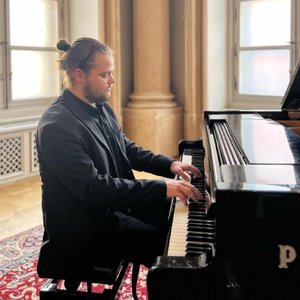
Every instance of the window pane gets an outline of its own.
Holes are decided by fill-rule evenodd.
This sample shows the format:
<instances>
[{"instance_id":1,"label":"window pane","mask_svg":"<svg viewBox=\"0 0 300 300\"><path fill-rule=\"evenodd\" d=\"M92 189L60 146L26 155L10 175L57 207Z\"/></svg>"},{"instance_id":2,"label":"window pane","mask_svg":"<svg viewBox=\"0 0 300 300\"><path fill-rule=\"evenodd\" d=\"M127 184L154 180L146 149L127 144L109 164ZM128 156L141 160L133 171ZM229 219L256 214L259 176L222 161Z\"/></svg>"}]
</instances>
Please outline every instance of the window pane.
<instances>
[{"instance_id":1,"label":"window pane","mask_svg":"<svg viewBox=\"0 0 300 300\"><path fill-rule=\"evenodd\" d=\"M27 46L50 47L54 47L58 37L58 19L57 12L58 14L57 1L51 0L10 0L10 43L14 46Z\"/></svg>"},{"instance_id":2,"label":"window pane","mask_svg":"<svg viewBox=\"0 0 300 300\"><path fill-rule=\"evenodd\" d=\"M58 95L59 91L59 73L57 65L58 54L56 52L40 51L28 51L12 50L12 96L13 100L54 97Z\"/></svg>"},{"instance_id":3,"label":"window pane","mask_svg":"<svg viewBox=\"0 0 300 300\"><path fill-rule=\"evenodd\" d=\"M251 46L280 45L285 45L291 41L290 27L291 17L291 0L253 0L251 1L245 1L241 2L240 21L241 26L240 35L240 44L242 47Z\"/></svg>"},{"instance_id":4,"label":"window pane","mask_svg":"<svg viewBox=\"0 0 300 300\"><path fill-rule=\"evenodd\" d=\"M239 81L240 84L239 89L239 94L260 95L283 96L290 79L289 74L289 68L290 64L289 57L289 50L259 50L257 51L240 51L240 58Z\"/></svg>"}]
</instances>

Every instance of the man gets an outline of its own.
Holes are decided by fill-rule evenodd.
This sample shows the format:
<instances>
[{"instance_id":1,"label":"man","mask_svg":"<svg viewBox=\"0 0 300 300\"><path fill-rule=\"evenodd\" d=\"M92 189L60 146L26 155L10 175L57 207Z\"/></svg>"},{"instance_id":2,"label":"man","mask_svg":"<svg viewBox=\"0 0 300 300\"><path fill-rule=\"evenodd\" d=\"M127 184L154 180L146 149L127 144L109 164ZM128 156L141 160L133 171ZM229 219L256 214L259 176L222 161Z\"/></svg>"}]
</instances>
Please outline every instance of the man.
<instances>
[{"instance_id":1,"label":"man","mask_svg":"<svg viewBox=\"0 0 300 300\"><path fill-rule=\"evenodd\" d=\"M65 89L62 94L49 108L40 119L37 131L37 146L42 184L42 206L45 231L38 264L38 272L41 276L61 270L74 274L92 265L122 258L150 266L154 258L162 252L162 242L165 236L166 217L171 197L178 197L186 204L190 197L197 201L201 196L198 190L188 182L190 172L200 177L199 170L193 166L162 155L156 155L137 146L124 135L112 110L107 102L112 86L116 82L113 76L114 64L112 52L107 46L94 39L80 37L70 45L62 40L57 45L58 49L64 51L60 60L60 68L62 72ZM171 178L177 173L183 180L164 179L160 180L135 180L132 169L149 172L158 175Z\"/></svg>"}]
</instances>

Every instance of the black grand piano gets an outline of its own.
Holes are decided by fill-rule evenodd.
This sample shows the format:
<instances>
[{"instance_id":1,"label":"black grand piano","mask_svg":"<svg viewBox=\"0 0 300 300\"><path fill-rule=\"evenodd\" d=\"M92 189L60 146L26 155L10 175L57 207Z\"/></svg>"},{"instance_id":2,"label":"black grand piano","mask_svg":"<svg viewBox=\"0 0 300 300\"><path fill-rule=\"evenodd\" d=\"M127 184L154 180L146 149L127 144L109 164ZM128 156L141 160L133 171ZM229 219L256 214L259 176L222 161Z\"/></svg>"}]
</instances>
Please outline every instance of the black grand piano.
<instances>
[{"instance_id":1,"label":"black grand piano","mask_svg":"<svg viewBox=\"0 0 300 300\"><path fill-rule=\"evenodd\" d=\"M191 214L190 210L194 210L194 203L187 209L181 207L178 199L173 199L173 205L170 214L170 234L166 242L165 255L159 257L148 273L148 288L149 300L158 299L300 299L300 63L298 63L283 100L281 110L275 111L205 111L205 146L199 141L186 141L180 145L180 153L183 160L200 163L199 167L203 171L204 152L209 166L211 205L200 205L199 217L201 225L194 225L197 212ZM172 236L179 236L185 240L183 250L177 249L179 242ZM213 226L215 230L215 241L206 239ZM177 221L178 217L180 226L178 230Z\"/></svg>"}]
</instances>

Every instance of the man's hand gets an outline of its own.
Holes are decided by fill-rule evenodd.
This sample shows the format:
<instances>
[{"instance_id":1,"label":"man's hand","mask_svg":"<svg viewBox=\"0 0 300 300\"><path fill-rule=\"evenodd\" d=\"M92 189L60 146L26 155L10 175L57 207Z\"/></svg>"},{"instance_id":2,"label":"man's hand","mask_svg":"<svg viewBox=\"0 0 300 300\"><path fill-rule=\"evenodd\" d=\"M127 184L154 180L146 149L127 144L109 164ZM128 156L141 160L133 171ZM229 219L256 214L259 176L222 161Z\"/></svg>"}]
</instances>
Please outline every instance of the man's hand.
<instances>
[{"instance_id":1,"label":"man's hand","mask_svg":"<svg viewBox=\"0 0 300 300\"><path fill-rule=\"evenodd\" d=\"M201 176L200 172L198 168L190 164L181 162L179 161L174 161L171 165L170 169L173 174L176 174L182 177L182 179L187 180L185 181L190 181L190 174L194 173L196 177L200 177Z\"/></svg>"},{"instance_id":2,"label":"man's hand","mask_svg":"<svg viewBox=\"0 0 300 300\"><path fill-rule=\"evenodd\" d=\"M203 199L198 189L187 181L183 180L181 180L165 179L167 187L167 198L170 198L177 197L183 202L186 207L187 207L189 198L197 202L199 199Z\"/></svg>"},{"instance_id":3,"label":"man's hand","mask_svg":"<svg viewBox=\"0 0 300 300\"><path fill-rule=\"evenodd\" d=\"M173 174L176 174L182 177L182 179L187 180L185 181L190 181L190 174L194 174L197 177L201 177L204 175L202 174L201 174L198 168L190 164L181 162L179 161L174 161L171 165L170 169ZM209 188L209 177L207 173L205 171L204 177L205 187Z\"/></svg>"}]
</instances>

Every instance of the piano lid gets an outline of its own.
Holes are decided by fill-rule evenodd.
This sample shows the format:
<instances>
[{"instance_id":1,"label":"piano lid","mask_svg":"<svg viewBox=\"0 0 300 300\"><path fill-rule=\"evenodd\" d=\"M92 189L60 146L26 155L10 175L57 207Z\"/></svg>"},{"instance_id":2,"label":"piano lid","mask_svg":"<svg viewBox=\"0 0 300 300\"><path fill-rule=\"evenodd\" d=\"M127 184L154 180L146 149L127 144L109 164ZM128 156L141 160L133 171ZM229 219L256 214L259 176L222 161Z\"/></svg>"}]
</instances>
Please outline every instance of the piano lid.
<instances>
[{"instance_id":1,"label":"piano lid","mask_svg":"<svg viewBox=\"0 0 300 300\"><path fill-rule=\"evenodd\" d=\"M300 60L299 60L295 69L285 94L281 103L282 105L282 110L293 111L299 111L300 109Z\"/></svg>"},{"instance_id":2,"label":"piano lid","mask_svg":"<svg viewBox=\"0 0 300 300\"><path fill-rule=\"evenodd\" d=\"M208 138L213 151L210 151L214 157L214 162L218 161L219 167L215 169L218 179L216 183L225 184L228 186L218 186L219 189L226 188L247 190L246 184L248 184L248 188L253 188L253 184L260 185L262 189L270 191L273 190L275 185L285 188L290 191L295 187L299 192L300 182L300 136L295 133L284 126L270 119L264 119L260 114L246 113L232 113L224 114L220 113L214 114L212 113L209 117L209 133ZM241 162L233 162L226 157L228 152L242 158ZM223 131L219 131L219 125Z\"/></svg>"},{"instance_id":3,"label":"piano lid","mask_svg":"<svg viewBox=\"0 0 300 300\"><path fill-rule=\"evenodd\" d=\"M300 137L295 133L284 126L270 119L265 119L258 114L232 113L225 114L212 112L208 117L209 125L215 132L216 124L223 123L228 129L227 134L231 136L231 140L235 141L238 149L236 150L242 149L241 152L246 164L250 164L254 165L261 164L266 164L289 165L300 164ZM218 149L223 147L219 144Z\"/></svg>"}]
</instances>

